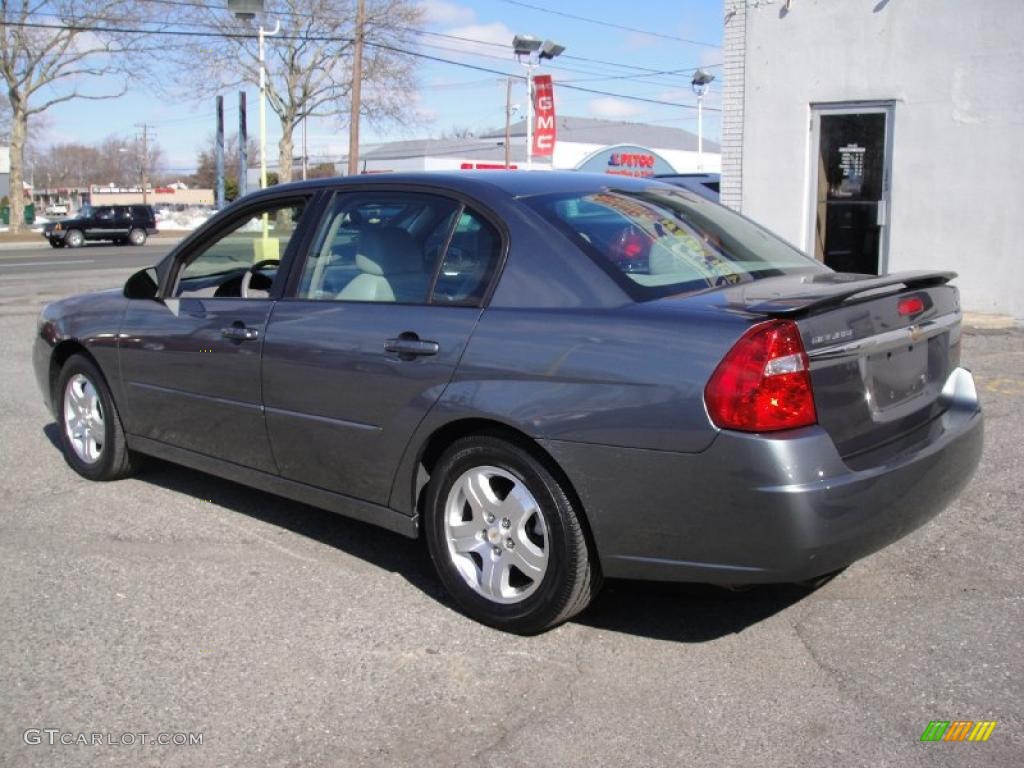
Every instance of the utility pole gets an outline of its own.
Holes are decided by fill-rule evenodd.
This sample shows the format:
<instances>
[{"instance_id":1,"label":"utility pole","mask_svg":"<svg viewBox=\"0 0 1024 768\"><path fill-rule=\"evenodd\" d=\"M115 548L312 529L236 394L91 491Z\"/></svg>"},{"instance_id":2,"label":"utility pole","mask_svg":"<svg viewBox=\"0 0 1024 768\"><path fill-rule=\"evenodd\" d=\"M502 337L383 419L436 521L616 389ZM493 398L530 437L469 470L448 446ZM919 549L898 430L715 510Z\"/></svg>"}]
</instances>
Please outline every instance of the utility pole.
<instances>
[{"instance_id":1,"label":"utility pole","mask_svg":"<svg viewBox=\"0 0 1024 768\"><path fill-rule=\"evenodd\" d=\"M357 10L354 43L352 78L350 93L351 104L348 167L348 175L357 175L359 167L359 129L361 106L361 92L363 43L365 19L365 0L357 0Z\"/></svg>"},{"instance_id":2,"label":"utility pole","mask_svg":"<svg viewBox=\"0 0 1024 768\"><path fill-rule=\"evenodd\" d=\"M225 199L224 168L224 122L223 97L219 95L216 98L216 131L215 154L215 206L218 211L224 207Z\"/></svg>"},{"instance_id":3,"label":"utility pole","mask_svg":"<svg viewBox=\"0 0 1024 768\"><path fill-rule=\"evenodd\" d=\"M142 129L142 147L140 159L141 173L142 199L143 204L148 204L148 192L147 194L148 180L147 168L148 160L148 124L145 123L136 125Z\"/></svg>"},{"instance_id":4,"label":"utility pole","mask_svg":"<svg viewBox=\"0 0 1024 768\"><path fill-rule=\"evenodd\" d=\"M508 77L506 83L505 133L504 142L504 162L506 171L511 168L511 158L510 147L511 137L512 87L512 78Z\"/></svg>"},{"instance_id":5,"label":"utility pole","mask_svg":"<svg viewBox=\"0 0 1024 768\"><path fill-rule=\"evenodd\" d=\"M246 91L239 91L239 110L238 114L239 122L238 134L239 150L238 197L240 198L246 195L247 191L248 149L248 144L246 104Z\"/></svg>"},{"instance_id":6,"label":"utility pole","mask_svg":"<svg viewBox=\"0 0 1024 768\"><path fill-rule=\"evenodd\" d=\"M302 127L302 164L301 168L302 172L302 180L307 180L307 118L303 116Z\"/></svg>"}]
</instances>

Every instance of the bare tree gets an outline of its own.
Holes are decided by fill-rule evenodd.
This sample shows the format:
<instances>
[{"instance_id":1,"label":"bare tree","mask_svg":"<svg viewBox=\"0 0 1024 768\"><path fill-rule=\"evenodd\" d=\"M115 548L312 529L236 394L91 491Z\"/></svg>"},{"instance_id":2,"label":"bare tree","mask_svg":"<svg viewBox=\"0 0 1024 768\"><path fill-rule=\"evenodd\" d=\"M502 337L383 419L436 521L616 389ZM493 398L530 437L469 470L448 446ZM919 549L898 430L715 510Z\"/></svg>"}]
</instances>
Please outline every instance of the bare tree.
<instances>
[{"instance_id":1,"label":"bare tree","mask_svg":"<svg viewBox=\"0 0 1024 768\"><path fill-rule=\"evenodd\" d=\"M11 122L11 115L10 106L5 92L0 92L0 139L5 143L9 143L10 128Z\"/></svg>"},{"instance_id":2,"label":"bare tree","mask_svg":"<svg viewBox=\"0 0 1024 768\"><path fill-rule=\"evenodd\" d=\"M122 186L131 186L139 183L142 175L142 163L145 162L147 173L151 174L158 169L162 162L163 152L156 142L149 141L146 158L142 158L142 147L138 137L127 137L112 135L96 144L90 145L75 142L55 144L33 153L35 181L37 185L42 183L49 187L84 187L94 184Z\"/></svg>"},{"instance_id":3,"label":"bare tree","mask_svg":"<svg viewBox=\"0 0 1024 768\"><path fill-rule=\"evenodd\" d=\"M350 0L269 0L262 22L265 28L272 27L274 18L281 22L280 34L266 39L267 102L280 121L278 177L282 183L293 178L294 130L306 117L331 117L343 125L347 122L355 14L355 3ZM422 7L412 0L368 0L366 13L361 114L370 122L378 125L402 121L412 114L411 92L415 84L414 60L402 52L412 47L413 29L421 20ZM243 25L225 10L196 5L189 12L190 20L214 30L221 37L186 43L180 54L194 76L189 79L187 96L204 98L242 84L259 83L258 42L251 35L255 27Z\"/></svg>"},{"instance_id":4,"label":"bare tree","mask_svg":"<svg viewBox=\"0 0 1024 768\"><path fill-rule=\"evenodd\" d=\"M24 153L30 119L52 108L74 99L106 99L118 97L127 91L127 81L118 76L124 74L125 54L137 50L141 37L121 32L114 34L96 31L95 27L109 26L112 20L135 18L131 0L53 0L48 2L24 0L0 0L0 75L6 88L10 110L11 190L10 230L16 231L22 227L24 198L21 192L24 173ZM95 80L98 92L85 92L81 89Z\"/></svg>"}]
</instances>

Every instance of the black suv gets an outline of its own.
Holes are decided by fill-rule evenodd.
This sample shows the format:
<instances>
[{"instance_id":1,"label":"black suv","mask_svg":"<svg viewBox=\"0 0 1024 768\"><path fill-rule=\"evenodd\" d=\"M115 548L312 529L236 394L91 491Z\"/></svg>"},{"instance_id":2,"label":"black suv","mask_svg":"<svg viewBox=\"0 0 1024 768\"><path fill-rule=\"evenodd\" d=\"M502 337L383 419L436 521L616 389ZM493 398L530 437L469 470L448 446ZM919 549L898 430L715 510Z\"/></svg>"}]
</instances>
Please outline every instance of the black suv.
<instances>
[{"instance_id":1,"label":"black suv","mask_svg":"<svg viewBox=\"0 0 1024 768\"><path fill-rule=\"evenodd\" d=\"M145 243L148 236L157 233L155 213L150 205L128 205L98 206L84 205L76 216L44 225L42 233L54 248L65 247L78 247L88 240L107 240L141 246Z\"/></svg>"}]
</instances>

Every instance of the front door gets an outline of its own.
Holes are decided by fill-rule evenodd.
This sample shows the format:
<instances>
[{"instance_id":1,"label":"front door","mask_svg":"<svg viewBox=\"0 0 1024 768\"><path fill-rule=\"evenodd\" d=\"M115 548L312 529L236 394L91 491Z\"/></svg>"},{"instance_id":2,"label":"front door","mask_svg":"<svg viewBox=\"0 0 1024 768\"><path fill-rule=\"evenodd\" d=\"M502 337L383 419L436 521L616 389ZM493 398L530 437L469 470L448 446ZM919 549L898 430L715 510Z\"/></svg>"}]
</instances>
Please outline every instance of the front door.
<instances>
[{"instance_id":1,"label":"front door","mask_svg":"<svg viewBox=\"0 0 1024 768\"><path fill-rule=\"evenodd\" d=\"M811 254L836 271L880 275L887 267L886 253L890 179L889 138L891 134L892 111L890 106L846 106L842 107L816 107L812 118L813 146Z\"/></svg>"},{"instance_id":2,"label":"front door","mask_svg":"<svg viewBox=\"0 0 1024 768\"><path fill-rule=\"evenodd\" d=\"M118 338L127 432L266 472L276 472L267 436L261 401L261 356L267 323L273 304L271 293L278 276L278 254L284 255L300 224L304 201L266 203L240 213L217 232L180 254L162 300L131 300Z\"/></svg>"},{"instance_id":3,"label":"front door","mask_svg":"<svg viewBox=\"0 0 1024 768\"><path fill-rule=\"evenodd\" d=\"M274 306L263 354L263 394L269 434L281 475L290 479L386 505L395 473L413 432L448 384L480 315L482 302L501 253L501 238L492 224L457 201L440 195L407 192L381 191L338 193L327 209L293 290Z\"/></svg>"}]
</instances>

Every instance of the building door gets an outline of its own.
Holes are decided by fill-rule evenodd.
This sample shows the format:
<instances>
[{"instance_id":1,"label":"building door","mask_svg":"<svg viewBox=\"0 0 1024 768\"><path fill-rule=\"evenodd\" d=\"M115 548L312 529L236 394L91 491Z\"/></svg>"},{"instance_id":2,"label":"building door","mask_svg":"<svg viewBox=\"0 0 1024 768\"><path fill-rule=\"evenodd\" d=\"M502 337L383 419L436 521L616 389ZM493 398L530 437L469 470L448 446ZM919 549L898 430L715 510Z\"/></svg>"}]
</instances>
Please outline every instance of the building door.
<instances>
[{"instance_id":1,"label":"building door","mask_svg":"<svg viewBox=\"0 0 1024 768\"><path fill-rule=\"evenodd\" d=\"M890 185L892 110L890 105L851 105L839 107L814 107L812 116L811 233L810 253L836 271L881 275L887 268L887 238Z\"/></svg>"}]
</instances>

